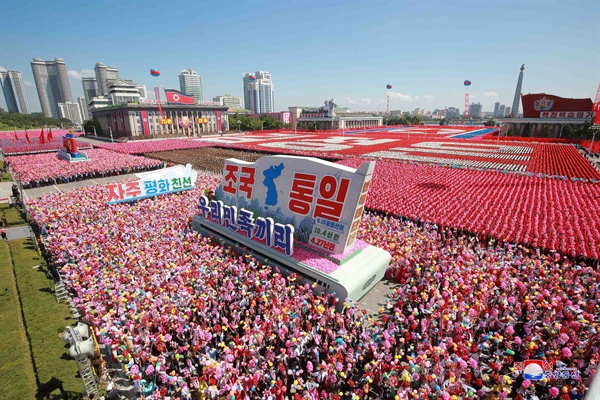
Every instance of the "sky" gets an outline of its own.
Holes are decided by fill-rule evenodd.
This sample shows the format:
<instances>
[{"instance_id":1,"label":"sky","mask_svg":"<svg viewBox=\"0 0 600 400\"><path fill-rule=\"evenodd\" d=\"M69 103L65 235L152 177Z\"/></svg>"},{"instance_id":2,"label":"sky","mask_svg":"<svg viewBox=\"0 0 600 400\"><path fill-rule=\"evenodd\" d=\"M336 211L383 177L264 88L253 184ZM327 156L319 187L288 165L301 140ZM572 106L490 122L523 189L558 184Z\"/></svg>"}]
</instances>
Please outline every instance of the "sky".
<instances>
[{"instance_id":1,"label":"sky","mask_svg":"<svg viewBox=\"0 0 600 400\"><path fill-rule=\"evenodd\" d=\"M245 72L266 71L271 72L275 90L275 110L284 111L291 106L319 106L331 98L339 107L348 107L353 111L384 111L389 93L391 110L435 109L449 107L464 108L464 94L469 92L471 102L482 103L484 111L492 111L496 101L511 106L521 63L525 65L522 93L547 93L565 97L594 99L600 80L600 1L359 1L120 1L0 0L0 66L23 73L31 111L41 111L30 64L34 57L50 60L64 58L69 74L74 101L83 94L80 76L92 76L95 62L115 65L122 78L146 85L150 96L154 87L179 88L178 73L190 67L201 75L205 102L225 93L242 97L242 77ZM161 77L153 78L149 72L151 68L160 69ZM466 79L473 83L468 89L462 84ZM0 107L6 108L4 97L0 95Z\"/></svg>"}]
</instances>

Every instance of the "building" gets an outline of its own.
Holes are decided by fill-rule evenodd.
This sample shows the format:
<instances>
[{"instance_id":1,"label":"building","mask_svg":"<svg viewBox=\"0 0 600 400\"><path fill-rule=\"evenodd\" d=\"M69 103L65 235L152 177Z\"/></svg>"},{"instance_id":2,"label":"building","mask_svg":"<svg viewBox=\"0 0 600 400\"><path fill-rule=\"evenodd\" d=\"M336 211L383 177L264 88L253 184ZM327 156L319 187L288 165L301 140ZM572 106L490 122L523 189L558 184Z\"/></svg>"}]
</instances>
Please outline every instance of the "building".
<instances>
[{"instance_id":1,"label":"building","mask_svg":"<svg viewBox=\"0 0 600 400\"><path fill-rule=\"evenodd\" d=\"M222 105L229 107L231 109L241 109L243 108L241 98L230 94L224 94L226 95L212 97L214 102L218 102Z\"/></svg>"},{"instance_id":2,"label":"building","mask_svg":"<svg viewBox=\"0 0 600 400\"><path fill-rule=\"evenodd\" d=\"M45 61L35 57L31 63L35 83L43 114L48 117L60 118L58 103L72 102L72 95L65 62L62 58L57 58L53 61Z\"/></svg>"},{"instance_id":3,"label":"building","mask_svg":"<svg viewBox=\"0 0 600 400\"><path fill-rule=\"evenodd\" d=\"M270 73L265 71L257 71L253 74L249 73L245 73L243 79L244 104L245 108L250 110L256 114L267 113L274 112L274 86L272 82L272 78Z\"/></svg>"},{"instance_id":4,"label":"building","mask_svg":"<svg viewBox=\"0 0 600 400\"><path fill-rule=\"evenodd\" d=\"M561 137L563 129L568 126L573 129L577 129L587 121L594 117L593 104L592 99L588 98L575 99L571 98L566 98L544 93L536 93L519 96L523 107L523 113L522 117L518 118L513 117L502 121L503 125L503 134L514 136L537 137L548 137L552 138Z\"/></svg>"},{"instance_id":5,"label":"building","mask_svg":"<svg viewBox=\"0 0 600 400\"><path fill-rule=\"evenodd\" d=\"M147 90L145 85L136 85L136 89L138 90L141 99L146 99L147 97Z\"/></svg>"},{"instance_id":6,"label":"building","mask_svg":"<svg viewBox=\"0 0 600 400\"><path fill-rule=\"evenodd\" d=\"M113 66L107 66L101 62L97 62L94 68L97 82L97 88L98 92L97 95L108 95L108 83L111 81L116 80L120 78L118 70Z\"/></svg>"},{"instance_id":7,"label":"building","mask_svg":"<svg viewBox=\"0 0 600 400\"><path fill-rule=\"evenodd\" d=\"M446 118L449 119L458 119L462 117L462 113L461 113L460 109L459 109L455 107L448 107L446 111Z\"/></svg>"},{"instance_id":8,"label":"building","mask_svg":"<svg viewBox=\"0 0 600 400\"><path fill-rule=\"evenodd\" d=\"M93 98L87 103L87 105L88 113L90 118L93 118L93 112L101 108L107 107L111 105L111 103L107 96L97 96Z\"/></svg>"},{"instance_id":9,"label":"building","mask_svg":"<svg viewBox=\"0 0 600 400\"><path fill-rule=\"evenodd\" d=\"M139 103L141 98L139 89L137 88L140 86L129 80L116 79L118 80L111 80L107 85L107 95L111 105L115 105L131 103Z\"/></svg>"},{"instance_id":10,"label":"building","mask_svg":"<svg viewBox=\"0 0 600 400\"><path fill-rule=\"evenodd\" d=\"M508 105L505 109L505 111L504 116L506 117L510 115L511 113L511 107L509 106Z\"/></svg>"},{"instance_id":11,"label":"building","mask_svg":"<svg viewBox=\"0 0 600 400\"><path fill-rule=\"evenodd\" d=\"M290 115L290 122L293 128L323 130L331 130L358 129L376 126L383 126L383 116L371 114L359 113L354 114L346 109L338 109L333 100L325 101L324 106L318 107L289 107Z\"/></svg>"},{"instance_id":12,"label":"building","mask_svg":"<svg viewBox=\"0 0 600 400\"><path fill-rule=\"evenodd\" d=\"M79 106L81 112L81 116L83 120L88 120L90 119L88 109L87 103L84 96L80 96L77 98L77 102Z\"/></svg>"},{"instance_id":13,"label":"building","mask_svg":"<svg viewBox=\"0 0 600 400\"><path fill-rule=\"evenodd\" d=\"M99 136L118 138L131 137L152 137L156 135L174 135L199 136L210 132L229 131L229 124L227 114L227 107L218 105L174 105L166 104L162 105L162 115L157 104L146 103L142 104L128 104L112 105L96 109L90 108L94 120L98 122L100 129L96 131Z\"/></svg>"},{"instance_id":14,"label":"building","mask_svg":"<svg viewBox=\"0 0 600 400\"><path fill-rule=\"evenodd\" d=\"M248 116L254 119L260 119L261 116L265 116L270 117L283 122L285 124L290 124L291 122L291 112L289 111L285 111L281 112L266 113L260 114L248 114Z\"/></svg>"},{"instance_id":15,"label":"building","mask_svg":"<svg viewBox=\"0 0 600 400\"><path fill-rule=\"evenodd\" d=\"M495 117L499 117L499 114L500 102L496 102L494 106L493 116Z\"/></svg>"},{"instance_id":16,"label":"building","mask_svg":"<svg viewBox=\"0 0 600 400\"><path fill-rule=\"evenodd\" d=\"M0 66L0 83L4 96L7 105L7 109L9 112L13 112L25 114L29 114L29 107L22 78L22 74L18 71L10 71Z\"/></svg>"},{"instance_id":17,"label":"building","mask_svg":"<svg viewBox=\"0 0 600 400\"><path fill-rule=\"evenodd\" d=\"M480 118L482 115L482 106L480 103L474 104L476 103L471 103L471 105L469 107L469 117L474 118Z\"/></svg>"},{"instance_id":18,"label":"building","mask_svg":"<svg viewBox=\"0 0 600 400\"><path fill-rule=\"evenodd\" d=\"M194 101L197 103L203 100L202 84L201 80L201 76L195 71L191 69L185 69L187 70L182 70L179 76L180 87L180 91L185 94L194 96Z\"/></svg>"},{"instance_id":19,"label":"building","mask_svg":"<svg viewBox=\"0 0 600 400\"><path fill-rule=\"evenodd\" d=\"M97 80L95 77L83 77L82 80L82 84L84 96L86 104L94 97L98 96L99 95L98 91Z\"/></svg>"},{"instance_id":20,"label":"building","mask_svg":"<svg viewBox=\"0 0 600 400\"><path fill-rule=\"evenodd\" d=\"M83 123L82 115L78 103L68 102L62 102L58 104L59 111L60 115L60 118L65 118L70 120L76 125L81 126Z\"/></svg>"},{"instance_id":21,"label":"building","mask_svg":"<svg viewBox=\"0 0 600 400\"><path fill-rule=\"evenodd\" d=\"M499 107L497 115L497 117L502 118L505 116L506 108L507 107L503 104L502 103Z\"/></svg>"}]
</instances>

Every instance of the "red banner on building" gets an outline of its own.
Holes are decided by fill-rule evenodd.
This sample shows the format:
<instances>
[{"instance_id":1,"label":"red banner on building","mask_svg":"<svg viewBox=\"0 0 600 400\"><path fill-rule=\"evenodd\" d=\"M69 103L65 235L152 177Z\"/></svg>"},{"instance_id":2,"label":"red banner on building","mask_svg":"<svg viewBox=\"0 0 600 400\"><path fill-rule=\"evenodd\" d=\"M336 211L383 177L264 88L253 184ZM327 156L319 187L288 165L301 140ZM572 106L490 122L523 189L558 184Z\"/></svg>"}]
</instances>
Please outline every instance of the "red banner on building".
<instances>
[{"instance_id":1,"label":"red banner on building","mask_svg":"<svg viewBox=\"0 0 600 400\"><path fill-rule=\"evenodd\" d=\"M140 119L141 123L142 131L143 136L148 136L149 134L149 125L147 111L143 110L145 111L141 111Z\"/></svg>"},{"instance_id":2,"label":"red banner on building","mask_svg":"<svg viewBox=\"0 0 600 400\"><path fill-rule=\"evenodd\" d=\"M523 114L524 118L540 118L542 112L587 112L592 111L593 104L591 99L581 99L565 98L543 93L539 93L535 94L528 94L521 97L523 108Z\"/></svg>"},{"instance_id":3,"label":"red banner on building","mask_svg":"<svg viewBox=\"0 0 600 400\"><path fill-rule=\"evenodd\" d=\"M216 111L217 121L217 130L219 133L222 132L222 126L221 115L221 111Z\"/></svg>"},{"instance_id":4,"label":"red banner on building","mask_svg":"<svg viewBox=\"0 0 600 400\"><path fill-rule=\"evenodd\" d=\"M122 111L120 113L121 128L122 128L123 135L126 135L126 131L125 124L124 115Z\"/></svg>"},{"instance_id":5,"label":"red banner on building","mask_svg":"<svg viewBox=\"0 0 600 400\"><path fill-rule=\"evenodd\" d=\"M117 118L116 112L113 112L112 114L114 129L115 127L115 133L118 138L119 135L119 130Z\"/></svg>"}]
</instances>

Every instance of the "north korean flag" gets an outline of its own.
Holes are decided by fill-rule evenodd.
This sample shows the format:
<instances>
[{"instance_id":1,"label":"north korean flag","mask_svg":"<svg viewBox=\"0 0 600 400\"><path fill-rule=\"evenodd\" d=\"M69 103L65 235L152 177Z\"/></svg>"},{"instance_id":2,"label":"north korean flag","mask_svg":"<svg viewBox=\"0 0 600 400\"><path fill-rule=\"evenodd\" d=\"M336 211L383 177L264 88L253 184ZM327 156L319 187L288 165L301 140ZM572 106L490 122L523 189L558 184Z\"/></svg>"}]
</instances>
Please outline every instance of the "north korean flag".
<instances>
[{"instance_id":1,"label":"north korean flag","mask_svg":"<svg viewBox=\"0 0 600 400\"><path fill-rule=\"evenodd\" d=\"M180 104L191 105L196 104L192 95L188 95L176 90L172 89L164 89L168 104Z\"/></svg>"}]
</instances>

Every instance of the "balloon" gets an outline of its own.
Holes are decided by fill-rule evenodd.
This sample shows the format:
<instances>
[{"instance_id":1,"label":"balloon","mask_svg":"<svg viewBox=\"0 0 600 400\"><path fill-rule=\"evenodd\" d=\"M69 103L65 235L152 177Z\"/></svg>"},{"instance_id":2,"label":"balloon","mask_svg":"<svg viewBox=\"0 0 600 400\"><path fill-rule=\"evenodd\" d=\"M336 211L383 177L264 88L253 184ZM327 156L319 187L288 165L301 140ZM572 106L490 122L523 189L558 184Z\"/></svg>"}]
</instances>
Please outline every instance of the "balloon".
<instances>
[{"instance_id":1,"label":"balloon","mask_svg":"<svg viewBox=\"0 0 600 400\"><path fill-rule=\"evenodd\" d=\"M249 75L248 78L253 81L257 79L256 78L254 75Z\"/></svg>"},{"instance_id":2,"label":"balloon","mask_svg":"<svg viewBox=\"0 0 600 400\"><path fill-rule=\"evenodd\" d=\"M386 87L387 89L391 89L392 87L392 85L391 84L387 84Z\"/></svg>"},{"instance_id":3,"label":"balloon","mask_svg":"<svg viewBox=\"0 0 600 400\"><path fill-rule=\"evenodd\" d=\"M157 69L152 69L151 68L150 73L153 77L157 77L160 76L160 71Z\"/></svg>"},{"instance_id":4,"label":"balloon","mask_svg":"<svg viewBox=\"0 0 600 400\"><path fill-rule=\"evenodd\" d=\"M471 81L469 80L465 80L464 82L464 86L469 86L471 85Z\"/></svg>"}]
</instances>

